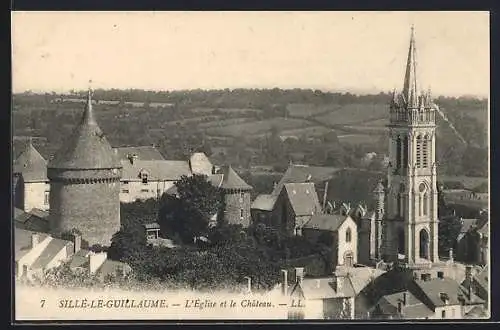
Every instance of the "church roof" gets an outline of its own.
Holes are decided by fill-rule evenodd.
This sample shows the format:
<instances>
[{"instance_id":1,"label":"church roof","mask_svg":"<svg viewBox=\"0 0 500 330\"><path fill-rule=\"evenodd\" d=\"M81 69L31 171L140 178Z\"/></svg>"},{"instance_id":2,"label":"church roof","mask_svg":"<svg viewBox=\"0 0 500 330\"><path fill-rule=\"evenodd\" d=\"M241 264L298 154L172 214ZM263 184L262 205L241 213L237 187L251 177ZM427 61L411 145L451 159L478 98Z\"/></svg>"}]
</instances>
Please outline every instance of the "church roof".
<instances>
[{"instance_id":1,"label":"church roof","mask_svg":"<svg viewBox=\"0 0 500 330\"><path fill-rule=\"evenodd\" d=\"M26 145L24 149L15 160L13 166L13 173L21 173L25 182L31 182L44 181L48 180L47 177L47 162L41 155L34 147L30 140Z\"/></svg>"},{"instance_id":2,"label":"church roof","mask_svg":"<svg viewBox=\"0 0 500 330\"><path fill-rule=\"evenodd\" d=\"M284 185L284 188L288 197L288 199L293 209L296 216L300 216L311 215L321 212L321 208L315 188L314 184L311 182L306 183L288 183Z\"/></svg>"},{"instance_id":3,"label":"church roof","mask_svg":"<svg viewBox=\"0 0 500 330\"><path fill-rule=\"evenodd\" d=\"M273 190L273 194L279 194L281 190L286 183L301 183L312 182L317 183L325 181L331 179L335 173L341 170L340 168L326 167L313 166L301 165L290 165L279 182Z\"/></svg>"},{"instance_id":4,"label":"church roof","mask_svg":"<svg viewBox=\"0 0 500 330\"><path fill-rule=\"evenodd\" d=\"M81 121L63 146L56 153L54 157L49 163L49 168L70 169L95 169L122 168L119 159L112 148L95 120L92 108L91 91L89 90L87 102Z\"/></svg>"},{"instance_id":5,"label":"church roof","mask_svg":"<svg viewBox=\"0 0 500 330\"><path fill-rule=\"evenodd\" d=\"M220 187L223 189L233 189L250 190L253 188L245 182L232 168L230 165L228 166L224 166L222 171L223 177L222 183Z\"/></svg>"}]
</instances>

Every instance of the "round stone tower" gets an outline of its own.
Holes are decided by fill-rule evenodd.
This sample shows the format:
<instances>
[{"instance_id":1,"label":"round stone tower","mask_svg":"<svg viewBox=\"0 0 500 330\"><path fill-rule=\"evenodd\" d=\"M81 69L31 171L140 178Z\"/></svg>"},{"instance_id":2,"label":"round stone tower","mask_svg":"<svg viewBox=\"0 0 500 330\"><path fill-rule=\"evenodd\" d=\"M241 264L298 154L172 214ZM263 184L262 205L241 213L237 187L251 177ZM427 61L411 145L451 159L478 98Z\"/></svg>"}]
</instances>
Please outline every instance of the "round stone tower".
<instances>
[{"instance_id":1,"label":"round stone tower","mask_svg":"<svg viewBox=\"0 0 500 330\"><path fill-rule=\"evenodd\" d=\"M47 175L50 181L50 227L51 233L57 236L73 229L78 229L82 234L82 238L88 242L90 246L96 244L109 246L112 235L120 229L120 206L119 195L121 172L121 163L99 127L94 117L92 107L91 91L89 89L87 104L80 123L76 127L73 133L48 164Z\"/></svg>"},{"instance_id":2,"label":"round stone tower","mask_svg":"<svg viewBox=\"0 0 500 330\"><path fill-rule=\"evenodd\" d=\"M244 227L248 227L250 224L250 214L251 198L250 194L252 187L245 182L232 168L231 166L224 166L222 170L223 178L220 188L223 200L223 206L221 212L221 217L222 221L232 224L240 224Z\"/></svg>"}]
</instances>

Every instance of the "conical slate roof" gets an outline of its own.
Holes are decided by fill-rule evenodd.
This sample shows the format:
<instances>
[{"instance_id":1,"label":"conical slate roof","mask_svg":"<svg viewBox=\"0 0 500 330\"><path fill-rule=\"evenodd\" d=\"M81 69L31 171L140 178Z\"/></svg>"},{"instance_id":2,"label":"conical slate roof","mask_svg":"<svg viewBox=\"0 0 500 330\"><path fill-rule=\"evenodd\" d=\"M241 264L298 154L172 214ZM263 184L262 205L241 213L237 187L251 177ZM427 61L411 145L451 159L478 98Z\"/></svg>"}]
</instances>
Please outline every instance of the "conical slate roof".
<instances>
[{"instance_id":1,"label":"conical slate roof","mask_svg":"<svg viewBox=\"0 0 500 330\"><path fill-rule=\"evenodd\" d=\"M231 166L224 166L223 169L223 179L220 188L225 189L231 189L250 190L253 188L245 182L232 168Z\"/></svg>"},{"instance_id":2,"label":"conical slate roof","mask_svg":"<svg viewBox=\"0 0 500 330\"><path fill-rule=\"evenodd\" d=\"M34 147L30 139L25 148L19 155L17 159L15 159L13 166L13 172L22 174L24 181L47 181L47 162L41 155Z\"/></svg>"},{"instance_id":3,"label":"conical slate roof","mask_svg":"<svg viewBox=\"0 0 500 330\"><path fill-rule=\"evenodd\" d=\"M117 156L98 125L94 117L92 107L91 92L89 89L87 104L81 120L68 140L49 163L49 168L68 169L98 169L121 168L121 164Z\"/></svg>"}]
</instances>

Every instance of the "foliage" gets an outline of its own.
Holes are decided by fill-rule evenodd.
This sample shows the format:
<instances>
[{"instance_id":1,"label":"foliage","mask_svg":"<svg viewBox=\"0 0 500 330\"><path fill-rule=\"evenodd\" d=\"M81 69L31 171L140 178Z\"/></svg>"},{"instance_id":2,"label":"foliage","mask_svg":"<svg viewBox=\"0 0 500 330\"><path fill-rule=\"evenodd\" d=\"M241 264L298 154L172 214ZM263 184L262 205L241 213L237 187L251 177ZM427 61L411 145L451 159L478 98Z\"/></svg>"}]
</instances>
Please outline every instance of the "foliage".
<instances>
[{"instance_id":1,"label":"foliage","mask_svg":"<svg viewBox=\"0 0 500 330\"><path fill-rule=\"evenodd\" d=\"M438 231L438 251L439 255L446 256L448 255L450 249L454 247L458 236L460 232L461 228L461 224L460 219L456 216L449 216L440 219Z\"/></svg>"},{"instance_id":2,"label":"foliage","mask_svg":"<svg viewBox=\"0 0 500 330\"><path fill-rule=\"evenodd\" d=\"M206 175L199 175L195 174L189 177L183 176L175 184L177 191L177 196L173 196L165 195L162 197L159 214L159 220L162 231L171 235L177 235L181 238L183 242L192 242L193 238L207 233L209 222L212 217L219 211L221 204L221 200L219 192L207 179Z\"/></svg>"},{"instance_id":3,"label":"foliage","mask_svg":"<svg viewBox=\"0 0 500 330\"><path fill-rule=\"evenodd\" d=\"M473 192L478 193L488 193L488 183L486 182L484 182L479 185L473 188L472 189Z\"/></svg>"}]
</instances>

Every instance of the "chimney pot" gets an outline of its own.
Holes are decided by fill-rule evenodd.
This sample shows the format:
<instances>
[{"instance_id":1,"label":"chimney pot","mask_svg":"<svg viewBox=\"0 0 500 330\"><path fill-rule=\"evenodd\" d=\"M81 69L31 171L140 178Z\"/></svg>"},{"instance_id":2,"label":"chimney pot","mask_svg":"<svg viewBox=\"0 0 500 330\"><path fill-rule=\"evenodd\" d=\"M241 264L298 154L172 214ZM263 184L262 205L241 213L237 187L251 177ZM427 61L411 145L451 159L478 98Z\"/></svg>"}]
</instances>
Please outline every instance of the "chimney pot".
<instances>
[{"instance_id":1,"label":"chimney pot","mask_svg":"<svg viewBox=\"0 0 500 330\"><path fill-rule=\"evenodd\" d=\"M35 233L32 233L31 238L31 247L33 248L37 246L39 242L39 234Z\"/></svg>"},{"instance_id":2,"label":"chimney pot","mask_svg":"<svg viewBox=\"0 0 500 330\"><path fill-rule=\"evenodd\" d=\"M282 294L285 296L287 296L288 284L288 271L286 270L281 270L282 276Z\"/></svg>"},{"instance_id":3,"label":"chimney pot","mask_svg":"<svg viewBox=\"0 0 500 330\"><path fill-rule=\"evenodd\" d=\"M403 305L406 306L407 304L407 294L405 291L403 294Z\"/></svg>"},{"instance_id":4,"label":"chimney pot","mask_svg":"<svg viewBox=\"0 0 500 330\"><path fill-rule=\"evenodd\" d=\"M295 268L296 278L296 282L301 284L304 277L304 267L297 267Z\"/></svg>"},{"instance_id":5,"label":"chimney pot","mask_svg":"<svg viewBox=\"0 0 500 330\"><path fill-rule=\"evenodd\" d=\"M76 233L73 234L73 238L74 254L75 254L81 250L81 242L82 238L80 234Z\"/></svg>"}]
</instances>

